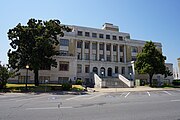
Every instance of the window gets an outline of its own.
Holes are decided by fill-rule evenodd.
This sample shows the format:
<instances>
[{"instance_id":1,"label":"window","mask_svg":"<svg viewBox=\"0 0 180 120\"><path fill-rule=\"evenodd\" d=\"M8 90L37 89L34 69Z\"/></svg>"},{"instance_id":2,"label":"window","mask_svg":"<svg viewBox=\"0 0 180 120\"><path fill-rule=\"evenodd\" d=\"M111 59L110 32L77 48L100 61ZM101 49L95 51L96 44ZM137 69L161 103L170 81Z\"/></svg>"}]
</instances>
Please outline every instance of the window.
<instances>
[{"instance_id":1,"label":"window","mask_svg":"<svg viewBox=\"0 0 180 120\"><path fill-rule=\"evenodd\" d=\"M85 36L88 37L90 36L90 33L89 32L85 32Z\"/></svg>"},{"instance_id":2,"label":"window","mask_svg":"<svg viewBox=\"0 0 180 120\"><path fill-rule=\"evenodd\" d=\"M93 60L97 60L97 55L96 54L92 54L92 58Z\"/></svg>"},{"instance_id":3,"label":"window","mask_svg":"<svg viewBox=\"0 0 180 120\"><path fill-rule=\"evenodd\" d=\"M122 42L123 38L122 36L121 36L119 36L119 40L121 40Z\"/></svg>"},{"instance_id":4,"label":"window","mask_svg":"<svg viewBox=\"0 0 180 120\"><path fill-rule=\"evenodd\" d=\"M125 74L125 67L122 67L121 70L121 74Z\"/></svg>"},{"instance_id":5,"label":"window","mask_svg":"<svg viewBox=\"0 0 180 120\"><path fill-rule=\"evenodd\" d=\"M40 70L51 70L51 66L50 65L44 64L45 65L41 65Z\"/></svg>"},{"instance_id":6,"label":"window","mask_svg":"<svg viewBox=\"0 0 180 120\"><path fill-rule=\"evenodd\" d=\"M58 55L63 56L67 56L68 55L68 51L62 50L60 50L60 54Z\"/></svg>"},{"instance_id":7,"label":"window","mask_svg":"<svg viewBox=\"0 0 180 120\"><path fill-rule=\"evenodd\" d=\"M130 36L126 36L127 39L130 39Z\"/></svg>"},{"instance_id":8,"label":"window","mask_svg":"<svg viewBox=\"0 0 180 120\"><path fill-rule=\"evenodd\" d=\"M77 59L79 59L80 61L81 57L81 53L77 53Z\"/></svg>"},{"instance_id":9,"label":"window","mask_svg":"<svg viewBox=\"0 0 180 120\"><path fill-rule=\"evenodd\" d=\"M82 42L81 41L77 41L77 48L82 48Z\"/></svg>"},{"instance_id":10,"label":"window","mask_svg":"<svg viewBox=\"0 0 180 120\"><path fill-rule=\"evenodd\" d=\"M89 60L89 53L86 53L84 54L85 60Z\"/></svg>"},{"instance_id":11,"label":"window","mask_svg":"<svg viewBox=\"0 0 180 120\"><path fill-rule=\"evenodd\" d=\"M77 64L77 73L82 73L82 65L81 64Z\"/></svg>"},{"instance_id":12,"label":"window","mask_svg":"<svg viewBox=\"0 0 180 120\"><path fill-rule=\"evenodd\" d=\"M115 66L115 73L118 73L118 66Z\"/></svg>"},{"instance_id":13,"label":"window","mask_svg":"<svg viewBox=\"0 0 180 120\"><path fill-rule=\"evenodd\" d=\"M99 34L99 38L104 38L104 35L103 34Z\"/></svg>"},{"instance_id":14,"label":"window","mask_svg":"<svg viewBox=\"0 0 180 120\"><path fill-rule=\"evenodd\" d=\"M83 36L83 32L82 31L78 31L78 36Z\"/></svg>"},{"instance_id":15,"label":"window","mask_svg":"<svg viewBox=\"0 0 180 120\"><path fill-rule=\"evenodd\" d=\"M113 51L117 51L117 46L115 45L113 45Z\"/></svg>"},{"instance_id":16,"label":"window","mask_svg":"<svg viewBox=\"0 0 180 120\"><path fill-rule=\"evenodd\" d=\"M50 76L39 76L39 82L41 83L45 83L45 80L50 80Z\"/></svg>"},{"instance_id":17,"label":"window","mask_svg":"<svg viewBox=\"0 0 180 120\"><path fill-rule=\"evenodd\" d=\"M97 33L92 33L92 37L95 38L97 38Z\"/></svg>"},{"instance_id":18,"label":"window","mask_svg":"<svg viewBox=\"0 0 180 120\"><path fill-rule=\"evenodd\" d=\"M134 46L131 47L131 52L133 53L137 53L138 52L138 48Z\"/></svg>"},{"instance_id":19,"label":"window","mask_svg":"<svg viewBox=\"0 0 180 120\"><path fill-rule=\"evenodd\" d=\"M109 55L107 55L107 61L111 61L111 56Z\"/></svg>"},{"instance_id":20,"label":"window","mask_svg":"<svg viewBox=\"0 0 180 120\"><path fill-rule=\"evenodd\" d=\"M113 55L113 58L114 62L117 62L117 55Z\"/></svg>"},{"instance_id":21,"label":"window","mask_svg":"<svg viewBox=\"0 0 180 120\"><path fill-rule=\"evenodd\" d=\"M69 46L69 40L67 39L60 39L60 46Z\"/></svg>"},{"instance_id":22,"label":"window","mask_svg":"<svg viewBox=\"0 0 180 120\"><path fill-rule=\"evenodd\" d=\"M120 62L123 62L123 59L121 55L120 60Z\"/></svg>"},{"instance_id":23,"label":"window","mask_svg":"<svg viewBox=\"0 0 180 120\"><path fill-rule=\"evenodd\" d=\"M106 35L106 39L110 39L110 35Z\"/></svg>"},{"instance_id":24,"label":"window","mask_svg":"<svg viewBox=\"0 0 180 120\"><path fill-rule=\"evenodd\" d=\"M137 57L136 59L136 56L132 56L131 62L132 61L136 61Z\"/></svg>"},{"instance_id":25,"label":"window","mask_svg":"<svg viewBox=\"0 0 180 120\"><path fill-rule=\"evenodd\" d=\"M68 83L69 82L69 78L67 77L58 77L58 83L63 84L64 83Z\"/></svg>"},{"instance_id":26,"label":"window","mask_svg":"<svg viewBox=\"0 0 180 120\"><path fill-rule=\"evenodd\" d=\"M104 60L104 55L103 54L99 54L99 60L102 61Z\"/></svg>"},{"instance_id":27,"label":"window","mask_svg":"<svg viewBox=\"0 0 180 120\"><path fill-rule=\"evenodd\" d=\"M109 51L111 50L111 45L109 44L106 45L106 50Z\"/></svg>"},{"instance_id":28,"label":"window","mask_svg":"<svg viewBox=\"0 0 180 120\"><path fill-rule=\"evenodd\" d=\"M89 73L89 67L90 69L89 65L85 65L85 73Z\"/></svg>"},{"instance_id":29,"label":"window","mask_svg":"<svg viewBox=\"0 0 180 120\"><path fill-rule=\"evenodd\" d=\"M113 35L113 40L117 40L117 37Z\"/></svg>"},{"instance_id":30,"label":"window","mask_svg":"<svg viewBox=\"0 0 180 120\"><path fill-rule=\"evenodd\" d=\"M68 71L69 69L69 62L64 61L60 61L59 64L59 70L62 71Z\"/></svg>"},{"instance_id":31,"label":"window","mask_svg":"<svg viewBox=\"0 0 180 120\"><path fill-rule=\"evenodd\" d=\"M90 43L89 42L85 42L85 49L89 49Z\"/></svg>"},{"instance_id":32,"label":"window","mask_svg":"<svg viewBox=\"0 0 180 120\"><path fill-rule=\"evenodd\" d=\"M18 83L25 83L26 78L27 76L18 76ZM28 76L27 80L29 80L26 82L30 83L28 82L30 79L30 76Z\"/></svg>"},{"instance_id":33,"label":"window","mask_svg":"<svg viewBox=\"0 0 180 120\"><path fill-rule=\"evenodd\" d=\"M103 44L99 44L99 48L100 50L104 50L104 44L102 43Z\"/></svg>"},{"instance_id":34,"label":"window","mask_svg":"<svg viewBox=\"0 0 180 120\"><path fill-rule=\"evenodd\" d=\"M123 52L123 46L120 46L120 52Z\"/></svg>"},{"instance_id":35,"label":"window","mask_svg":"<svg viewBox=\"0 0 180 120\"><path fill-rule=\"evenodd\" d=\"M131 75L133 71L132 70L132 66L130 66L129 65L128 70L129 75L131 72Z\"/></svg>"},{"instance_id":36,"label":"window","mask_svg":"<svg viewBox=\"0 0 180 120\"><path fill-rule=\"evenodd\" d=\"M92 49L95 50L97 49L97 44L96 43L92 43Z\"/></svg>"}]
</instances>

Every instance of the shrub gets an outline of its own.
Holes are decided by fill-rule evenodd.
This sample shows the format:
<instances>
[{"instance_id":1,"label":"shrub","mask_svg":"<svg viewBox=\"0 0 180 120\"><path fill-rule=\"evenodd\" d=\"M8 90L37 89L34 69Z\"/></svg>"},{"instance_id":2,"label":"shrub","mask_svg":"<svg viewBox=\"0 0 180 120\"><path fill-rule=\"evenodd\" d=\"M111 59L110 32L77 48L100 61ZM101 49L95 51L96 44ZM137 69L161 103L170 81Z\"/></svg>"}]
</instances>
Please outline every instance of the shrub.
<instances>
[{"instance_id":1,"label":"shrub","mask_svg":"<svg viewBox=\"0 0 180 120\"><path fill-rule=\"evenodd\" d=\"M172 84L175 85L180 85L180 79L178 80L173 80Z\"/></svg>"},{"instance_id":2,"label":"shrub","mask_svg":"<svg viewBox=\"0 0 180 120\"><path fill-rule=\"evenodd\" d=\"M81 80L76 80L76 85L82 85L83 81Z\"/></svg>"},{"instance_id":3,"label":"shrub","mask_svg":"<svg viewBox=\"0 0 180 120\"><path fill-rule=\"evenodd\" d=\"M63 85L62 83L62 89L65 91L70 91L70 90L72 87L72 85L68 83L64 83Z\"/></svg>"}]
</instances>

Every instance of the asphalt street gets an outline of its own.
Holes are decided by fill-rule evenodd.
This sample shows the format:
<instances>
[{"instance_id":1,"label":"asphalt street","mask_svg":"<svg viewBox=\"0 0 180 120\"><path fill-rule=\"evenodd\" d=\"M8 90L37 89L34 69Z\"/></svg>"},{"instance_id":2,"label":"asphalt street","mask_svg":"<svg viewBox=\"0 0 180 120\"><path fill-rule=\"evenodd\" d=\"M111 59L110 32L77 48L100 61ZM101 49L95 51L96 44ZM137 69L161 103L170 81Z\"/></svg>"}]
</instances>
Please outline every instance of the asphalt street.
<instances>
[{"instance_id":1,"label":"asphalt street","mask_svg":"<svg viewBox=\"0 0 180 120\"><path fill-rule=\"evenodd\" d=\"M0 92L0 120L180 120L180 90L179 89L175 90L166 91L164 90L158 91L134 91L116 92L108 93L96 92L82 95L78 95L64 94L66 95L52 93L46 94L13 94L15 93L1 94Z\"/></svg>"}]
</instances>

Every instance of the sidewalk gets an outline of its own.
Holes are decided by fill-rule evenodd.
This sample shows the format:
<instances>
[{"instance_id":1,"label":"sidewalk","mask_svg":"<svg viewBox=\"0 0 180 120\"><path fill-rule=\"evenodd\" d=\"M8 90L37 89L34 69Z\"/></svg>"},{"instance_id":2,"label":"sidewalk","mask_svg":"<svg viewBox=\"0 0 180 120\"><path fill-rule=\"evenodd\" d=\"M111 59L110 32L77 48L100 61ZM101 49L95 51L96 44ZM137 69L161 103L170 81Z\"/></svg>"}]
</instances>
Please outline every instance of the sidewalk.
<instances>
[{"instance_id":1,"label":"sidewalk","mask_svg":"<svg viewBox=\"0 0 180 120\"><path fill-rule=\"evenodd\" d=\"M131 88L88 88L88 92L94 92L92 91L98 92L102 92L106 93L111 92L118 92L133 91L151 91L166 90L180 90L180 88L153 88L146 86L137 86L139 87Z\"/></svg>"}]
</instances>

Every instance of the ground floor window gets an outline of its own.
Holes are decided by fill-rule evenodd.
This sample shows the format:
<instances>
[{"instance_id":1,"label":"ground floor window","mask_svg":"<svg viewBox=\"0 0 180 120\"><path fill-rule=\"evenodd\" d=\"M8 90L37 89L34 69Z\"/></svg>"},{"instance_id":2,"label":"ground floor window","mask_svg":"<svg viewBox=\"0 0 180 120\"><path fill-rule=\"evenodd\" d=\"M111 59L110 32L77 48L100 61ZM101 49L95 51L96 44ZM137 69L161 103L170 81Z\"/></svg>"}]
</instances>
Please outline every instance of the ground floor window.
<instances>
[{"instance_id":1,"label":"ground floor window","mask_svg":"<svg viewBox=\"0 0 180 120\"><path fill-rule=\"evenodd\" d=\"M77 73L82 73L82 65L81 64L77 64Z\"/></svg>"},{"instance_id":2,"label":"ground floor window","mask_svg":"<svg viewBox=\"0 0 180 120\"><path fill-rule=\"evenodd\" d=\"M18 76L18 83L26 83L26 77L27 77L27 83L29 83L30 77L31 76L22 76Z\"/></svg>"},{"instance_id":3,"label":"ground floor window","mask_svg":"<svg viewBox=\"0 0 180 120\"><path fill-rule=\"evenodd\" d=\"M58 77L58 83L63 84L64 83L68 83L69 81L68 82L69 78L70 77Z\"/></svg>"},{"instance_id":4,"label":"ground floor window","mask_svg":"<svg viewBox=\"0 0 180 120\"><path fill-rule=\"evenodd\" d=\"M59 71L69 71L69 62L65 61L60 61L59 64Z\"/></svg>"},{"instance_id":5,"label":"ground floor window","mask_svg":"<svg viewBox=\"0 0 180 120\"><path fill-rule=\"evenodd\" d=\"M85 65L85 73L89 73L90 69L89 71L90 68L89 65Z\"/></svg>"},{"instance_id":6,"label":"ground floor window","mask_svg":"<svg viewBox=\"0 0 180 120\"><path fill-rule=\"evenodd\" d=\"M122 67L121 70L121 74L125 74L125 67Z\"/></svg>"},{"instance_id":7,"label":"ground floor window","mask_svg":"<svg viewBox=\"0 0 180 120\"><path fill-rule=\"evenodd\" d=\"M119 69L118 66L115 66L115 73L116 73L120 72L117 70Z\"/></svg>"},{"instance_id":8,"label":"ground floor window","mask_svg":"<svg viewBox=\"0 0 180 120\"><path fill-rule=\"evenodd\" d=\"M50 80L50 76L39 76L39 83L45 83L45 80L49 80L48 81Z\"/></svg>"}]
</instances>

